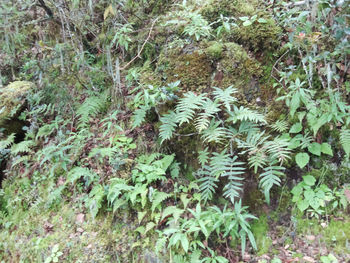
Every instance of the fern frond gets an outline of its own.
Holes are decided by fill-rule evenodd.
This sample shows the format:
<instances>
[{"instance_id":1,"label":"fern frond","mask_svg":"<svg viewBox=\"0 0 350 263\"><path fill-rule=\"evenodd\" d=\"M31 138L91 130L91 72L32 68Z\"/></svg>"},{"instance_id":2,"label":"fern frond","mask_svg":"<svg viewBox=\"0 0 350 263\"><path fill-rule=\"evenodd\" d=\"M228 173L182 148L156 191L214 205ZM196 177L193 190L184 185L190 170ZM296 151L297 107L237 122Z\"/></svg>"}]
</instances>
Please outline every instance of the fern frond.
<instances>
[{"instance_id":1,"label":"fern frond","mask_svg":"<svg viewBox=\"0 0 350 263\"><path fill-rule=\"evenodd\" d=\"M25 155L23 156L22 156L18 158L15 159L12 163L11 167L15 167L15 166L25 162L29 160L30 160L30 156L29 155Z\"/></svg>"},{"instance_id":2,"label":"fern frond","mask_svg":"<svg viewBox=\"0 0 350 263\"><path fill-rule=\"evenodd\" d=\"M149 110L149 107L144 105L143 105L135 111L134 115L132 116L132 120L133 124L132 125L132 129L136 129L135 128L140 126L144 121L148 110Z\"/></svg>"},{"instance_id":3,"label":"fern frond","mask_svg":"<svg viewBox=\"0 0 350 263\"><path fill-rule=\"evenodd\" d=\"M277 120L276 122L270 125L270 126L273 130L277 132L282 133L288 130L289 128L288 122L284 120Z\"/></svg>"},{"instance_id":4,"label":"fern frond","mask_svg":"<svg viewBox=\"0 0 350 263\"><path fill-rule=\"evenodd\" d=\"M100 184L98 184L90 192L88 201L86 204L87 208L88 207L93 218L95 218L99 210L102 206L102 203L104 199L105 195L105 191L104 187Z\"/></svg>"},{"instance_id":5,"label":"fern frond","mask_svg":"<svg viewBox=\"0 0 350 263\"><path fill-rule=\"evenodd\" d=\"M31 140L27 140L29 141L23 141L17 144L14 144L11 148L11 153L12 155L16 155L20 153L30 153L31 151L31 149L29 149L35 145L35 142Z\"/></svg>"},{"instance_id":6,"label":"fern frond","mask_svg":"<svg viewBox=\"0 0 350 263\"><path fill-rule=\"evenodd\" d=\"M289 143L287 140L278 138L276 138L272 141L269 141L264 144L266 145L264 145L270 155L270 158L273 160L278 160L281 165L286 161L289 159L291 159L291 150L289 147Z\"/></svg>"},{"instance_id":7,"label":"fern frond","mask_svg":"<svg viewBox=\"0 0 350 263\"><path fill-rule=\"evenodd\" d=\"M218 127L222 124L220 123L222 122L216 121L213 119L210 124L210 125L207 129L203 131L202 136L203 142L208 142L208 143L212 142L221 143L227 138L230 137L230 133L227 129L223 127Z\"/></svg>"},{"instance_id":8,"label":"fern frond","mask_svg":"<svg viewBox=\"0 0 350 263\"><path fill-rule=\"evenodd\" d=\"M161 123L162 123L160 127L160 131L159 135L161 139L161 143L162 143L166 140L170 139L172 136L174 131L177 126L176 118L176 114L172 111L160 118Z\"/></svg>"},{"instance_id":9,"label":"fern frond","mask_svg":"<svg viewBox=\"0 0 350 263\"><path fill-rule=\"evenodd\" d=\"M211 200L214 192L217 187L217 183L219 180L217 176L213 176L212 172L210 167L205 165L200 169L196 172L196 176L199 177L198 181L200 184L199 188L201 193L201 198L206 202L209 200Z\"/></svg>"},{"instance_id":10,"label":"fern frond","mask_svg":"<svg viewBox=\"0 0 350 263\"><path fill-rule=\"evenodd\" d=\"M170 197L172 195L164 192L157 191L152 194L152 204L151 211L154 212L157 207L164 201Z\"/></svg>"},{"instance_id":11,"label":"fern frond","mask_svg":"<svg viewBox=\"0 0 350 263\"><path fill-rule=\"evenodd\" d=\"M206 163L207 165L207 163L209 159L209 155L208 148L204 149L204 150L199 152L199 154L198 159L201 166L204 166Z\"/></svg>"},{"instance_id":12,"label":"fern frond","mask_svg":"<svg viewBox=\"0 0 350 263\"><path fill-rule=\"evenodd\" d=\"M105 100L104 96L92 96L85 99L85 101L78 107L77 111L77 115L79 118L78 123L78 127L81 128L86 127L91 117L95 117L103 108L105 104Z\"/></svg>"},{"instance_id":13,"label":"fern frond","mask_svg":"<svg viewBox=\"0 0 350 263\"><path fill-rule=\"evenodd\" d=\"M198 95L192 92L189 92L184 95L184 98L181 98L179 102L176 107L176 121L181 125L184 123L189 123L193 118L195 114L195 110L199 109L205 102L205 93Z\"/></svg>"},{"instance_id":14,"label":"fern frond","mask_svg":"<svg viewBox=\"0 0 350 263\"><path fill-rule=\"evenodd\" d=\"M266 201L269 205L270 201L270 189L275 185L280 186L281 181L280 176L284 176L283 170L284 172L285 168L280 166L271 166L264 168L264 172L259 176L260 179L259 186L263 189Z\"/></svg>"},{"instance_id":15,"label":"fern frond","mask_svg":"<svg viewBox=\"0 0 350 263\"><path fill-rule=\"evenodd\" d=\"M14 143L15 137L15 133L13 133L9 135L5 140L1 140L0 143L0 149L5 149L12 145Z\"/></svg>"},{"instance_id":16,"label":"fern frond","mask_svg":"<svg viewBox=\"0 0 350 263\"><path fill-rule=\"evenodd\" d=\"M129 186L126 180L121 178L112 178L110 182L110 183L107 195L107 200L109 204L109 205L113 207L113 212L117 211L122 204L123 204L123 202L119 202L117 201L121 199L121 195L122 195L129 192L133 190L133 186Z\"/></svg>"},{"instance_id":17,"label":"fern frond","mask_svg":"<svg viewBox=\"0 0 350 263\"><path fill-rule=\"evenodd\" d=\"M208 98L207 98L205 102L202 107L204 108L204 112L200 113L196 120L195 121L195 125L196 129L200 132L208 128L208 127L210 123L210 117L211 119L214 115L215 114L220 111L219 105Z\"/></svg>"},{"instance_id":18,"label":"fern frond","mask_svg":"<svg viewBox=\"0 0 350 263\"><path fill-rule=\"evenodd\" d=\"M229 121L233 121L231 122L236 123L238 120L243 121L250 121L256 123L260 123L265 124L267 123L265 119L264 115L250 109L246 108L242 106L238 108L237 106L234 106L234 110L231 112L229 112L230 116L228 120Z\"/></svg>"},{"instance_id":19,"label":"fern frond","mask_svg":"<svg viewBox=\"0 0 350 263\"><path fill-rule=\"evenodd\" d=\"M229 86L229 87L223 90L219 88L213 87L214 91L213 92L215 99L223 103L223 104L226 108L228 112L229 110L230 112L231 106L237 99L231 95L237 93L237 89L233 88L233 86Z\"/></svg>"},{"instance_id":20,"label":"fern frond","mask_svg":"<svg viewBox=\"0 0 350 263\"><path fill-rule=\"evenodd\" d=\"M340 142L344 150L344 151L349 158L350 156L350 130L348 129L343 128L340 132L339 138L340 136Z\"/></svg>"},{"instance_id":21,"label":"fern frond","mask_svg":"<svg viewBox=\"0 0 350 263\"><path fill-rule=\"evenodd\" d=\"M118 152L118 149L115 147L106 147L102 148L95 148L91 150L88 156L90 158L94 157L94 156L98 155L102 158L108 157L111 158Z\"/></svg>"},{"instance_id":22,"label":"fern frond","mask_svg":"<svg viewBox=\"0 0 350 263\"><path fill-rule=\"evenodd\" d=\"M98 177L98 175L87 168L83 167L75 167L71 170L70 170L67 176L67 182L72 183L70 184L75 184L76 181L81 178L85 178L84 179L86 186L89 186L92 182L97 181Z\"/></svg>"},{"instance_id":23,"label":"fern frond","mask_svg":"<svg viewBox=\"0 0 350 263\"><path fill-rule=\"evenodd\" d=\"M255 134L260 132L260 130L257 124L249 121L242 121L239 127L238 132L240 134L251 134L249 135Z\"/></svg>"}]
</instances>

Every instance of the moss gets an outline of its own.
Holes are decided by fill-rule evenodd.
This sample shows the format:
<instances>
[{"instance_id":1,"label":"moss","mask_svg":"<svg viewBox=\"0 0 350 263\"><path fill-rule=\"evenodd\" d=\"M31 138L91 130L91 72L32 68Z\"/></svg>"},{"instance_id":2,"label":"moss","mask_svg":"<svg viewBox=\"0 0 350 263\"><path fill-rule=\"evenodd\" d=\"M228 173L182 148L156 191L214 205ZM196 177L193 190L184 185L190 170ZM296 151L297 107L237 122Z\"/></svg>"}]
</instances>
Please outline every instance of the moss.
<instances>
[{"instance_id":1,"label":"moss","mask_svg":"<svg viewBox=\"0 0 350 263\"><path fill-rule=\"evenodd\" d=\"M25 102L25 98L29 91L36 86L31 82L25 81L16 81L11 83L0 91L0 126L8 119L13 117L17 115L20 111Z\"/></svg>"},{"instance_id":2,"label":"moss","mask_svg":"<svg viewBox=\"0 0 350 263\"><path fill-rule=\"evenodd\" d=\"M258 221L254 221L252 225L251 224L251 229L255 238L257 245L258 248L257 255L260 256L269 252L269 250L272 245L272 241L270 237L268 235L269 227L268 220L266 215L262 216L260 216Z\"/></svg>"},{"instance_id":3,"label":"moss","mask_svg":"<svg viewBox=\"0 0 350 263\"><path fill-rule=\"evenodd\" d=\"M189 90L198 92L206 88L210 83L210 78L212 71L209 59L204 53L200 51L198 47L187 46L183 49L178 48L174 50L168 50L167 48L161 53L159 61L157 67L157 71L163 75L163 79L168 83L173 82L179 80L181 81L181 85L184 91L189 91Z\"/></svg>"},{"instance_id":4,"label":"moss","mask_svg":"<svg viewBox=\"0 0 350 263\"><path fill-rule=\"evenodd\" d=\"M350 216L343 216L343 220L330 220L329 224L323 228L320 223L316 220L304 219L299 219L297 224L298 232L304 235L314 235L319 237L319 243L324 245L329 248L333 247L333 251L342 255L349 254L350 256L350 249L348 245L350 234Z\"/></svg>"},{"instance_id":5,"label":"moss","mask_svg":"<svg viewBox=\"0 0 350 263\"><path fill-rule=\"evenodd\" d=\"M214 42L209 42L209 46L205 49L205 53L209 56L208 57L214 60L220 59L222 57L223 49L223 44L222 44L218 42L212 41Z\"/></svg>"},{"instance_id":6,"label":"moss","mask_svg":"<svg viewBox=\"0 0 350 263\"><path fill-rule=\"evenodd\" d=\"M239 22L238 27L232 28L231 32L227 35L227 39L241 44L256 52L258 51L263 52L267 50L275 49L279 43L279 36L281 33L281 29L280 29L267 11L261 9L261 2L253 0L212 0L202 8L202 15L211 22L217 21L220 17L220 15L237 18L245 16L251 17L251 16L255 15L266 20L266 23L260 23L256 20L251 26L243 26L241 21Z\"/></svg>"}]
</instances>

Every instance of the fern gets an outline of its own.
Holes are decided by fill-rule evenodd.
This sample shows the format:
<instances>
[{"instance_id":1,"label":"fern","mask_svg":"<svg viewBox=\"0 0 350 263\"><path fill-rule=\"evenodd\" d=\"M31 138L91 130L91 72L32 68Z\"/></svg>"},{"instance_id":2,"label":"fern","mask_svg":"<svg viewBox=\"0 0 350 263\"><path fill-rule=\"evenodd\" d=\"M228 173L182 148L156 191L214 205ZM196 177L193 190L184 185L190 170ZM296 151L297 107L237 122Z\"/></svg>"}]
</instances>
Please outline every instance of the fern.
<instances>
[{"instance_id":1,"label":"fern","mask_svg":"<svg viewBox=\"0 0 350 263\"><path fill-rule=\"evenodd\" d=\"M198 181L200 184L199 188L201 192L201 198L206 202L209 200L211 200L214 192L217 187L217 182L219 181L218 176L213 176L212 172L210 167L205 165L200 169L196 172L196 176L199 177Z\"/></svg>"},{"instance_id":2,"label":"fern","mask_svg":"<svg viewBox=\"0 0 350 263\"><path fill-rule=\"evenodd\" d=\"M111 158L118 152L118 149L115 147L106 147L102 148L95 148L91 150L88 156L89 158L97 156L97 155L101 157L102 158L108 157Z\"/></svg>"},{"instance_id":3,"label":"fern","mask_svg":"<svg viewBox=\"0 0 350 263\"><path fill-rule=\"evenodd\" d=\"M112 178L109 187L107 196L107 200L109 204L113 207L113 212L117 211L123 204L127 202L127 199L121 197L125 194L123 193L128 193L133 190L133 186L128 185L126 180L121 178Z\"/></svg>"},{"instance_id":4,"label":"fern","mask_svg":"<svg viewBox=\"0 0 350 263\"><path fill-rule=\"evenodd\" d=\"M226 108L228 112L229 111L231 110L231 104L238 100L236 98L232 96L232 94L237 93L237 89L236 89L231 86L230 86L224 90L214 87L213 96L214 94L215 99L223 103L223 104Z\"/></svg>"},{"instance_id":5,"label":"fern","mask_svg":"<svg viewBox=\"0 0 350 263\"><path fill-rule=\"evenodd\" d=\"M79 117L78 124L78 128L82 128L86 127L91 117L95 117L103 108L105 104L105 97L103 96L92 96L85 99L84 103L81 104L77 110L77 116Z\"/></svg>"},{"instance_id":6,"label":"fern","mask_svg":"<svg viewBox=\"0 0 350 263\"><path fill-rule=\"evenodd\" d=\"M0 151L1 149L5 149L7 148L13 144L15 139L15 133L13 133L9 135L5 140L1 140L0 143Z\"/></svg>"},{"instance_id":7,"label":"fern","mask_svg":"<svg viewBox=\"0 0 350 263\"><path fill-rule=\"evenodd\" d=\"M256 123L260 123L265 124L267 123L263 115L255 111L249 109L242 106L239 108L236 106L234 106L234 108L233 112L229 112L230 116L228 120L228 121L232 121L235 124L238 120L243 121L250 121Z\"/></svg>"},{"instance_id":8,"label":"fern","mask_svg":"<svg viewBox=\"0 0 350 263\"><path fill-rule=\"evenodd\" d=\"M239 148L244 148L248 150L244 150L239 154L243 154L248 153L248 162L250 166L250 168L254 167L254 172L256 173L258 169L264 167L266 164L267 159L266 149L263 145L265 141L269 138L269 136L265 136L265 132L261 132L257 133L248 133L248 135L245 141L240 140L236 139L237 144Z\"/></svg>"},{"instance_id":9,"label":"fern","mask_svg":"<svg viewBox=\"0 0 350 263\"><path fill-rule=\"evenodd\" d=\"M154 212L155 210L162 202L172 196L169 194L164 192L156 191L154 192L153 192L151 200L152 204L151 211Z\"/></svg>"},{"instance_id":10,"label":"fern","mask_svg":"<svg viewBox=\"0 0 350 263\"><path fill-rule=\"evenodd\" d=\"M30 153L31 151L31 149L29 149L35 145L35 142L31 140L27 140L29 141L23 141L17 144L14 144L11 148L11 154L16 155L20 153Z\"/></svg>"},{"instance_id":11,"label":"fern","mask_svg":"<svg viewBox=\"0 0 350 263\"><path fill-rule=\"evenodd\" d=\"M86 206L88 207L91 214L93 218L95 218L99 210L102 206L102 203L104 199L105 195L105 190L103 186L99 184L92 189L89 195L88 202L87 200Z\"/></svg>"},{"instance_id":12,"label":"fern","mask_svg":"<svg viewBox=\"0 0 350 263\"><path fill-rule=\"evenodd\" d=\"M172 136L174 131L177 126L176 118L176 114L172 111L167 114L161 117L160 120L162 124L161 123L160 129L160 133L161 143L162 143L166 140L170 139Z\"/></svg>"},{"instance_id":13,"label":"fern","mask_svg":"<svg viewBox=\"0 0 350 263\"><path fill-rule=\"evenodd\" d=\"M210 125L207 129L203 131L202 136L203 142L208 142L208 143L212 142L219 143L223 143L223 139L224 140L231 136L230 135L229 131L225 128L223 127L218 127L222 124L220 123L222 122L216 121L213 119L210 124Z\"/></svg>"},{"instance_id":14,"label":"fern","mask_svg":"<svg viewBox=\"0 0 350 263\"><path fill-rule=\"evenodd\" d=\"M278 160L281 165L289 159L291 159L291 151L289 147L289 143L288 141L284 139L277 138L272 141L271 141L265 143L265 147L270 155L270 158L273 160Z\"/></svg>"},{"instance_id":15,"label":"fern","mask_svg":"<svg viewBox=\"0 0 350 263\"><path fill-rule=\"evenodd\" d=\"M181 125L184 123L189 123L193 118L195 114L195 110L200 109L201 107L205 102L205 93L197 96L197 95L192 92L189 92L184 95L184 98L180 99L180 100L176 107L176 121Z\"/></svg>"},{"instance_id":16,"label":"fern","mask_svg":"<svg viewBox=\"0 0 350 263\"><path fill-rule=\"evenodd\" d=\"M344 151L349 158L350 154L350 130L348 129L343 128L340 132L340 142L344 150Z\"/></svg>"},{"instance_id":17,"label":"fern","mask_svg":"<svg viewBox=\"0 0 350 263\"><path fill-rule=\"evenodd\" d=\"M269 205L270 201L270 189L275 185L280 186L281 180L279 177L284 175L283 170L284 172L285 168L280 166L270 166L265 168L264 167L264 172L259 176L260 180L259 185L263 190L267 204L268 203Z\"/></svg>"},{"instance_id":18,"label":"fern","mask_svg":"<svg viewBox=\"0 0 350 263\"><path fill-rule=\"evenodd\" d=\"M205 102L202 107L204 108L204 112L200 113L196 120L195 121L195 125L196 129L200 132L208 128L208 127L210 123L210 118L211 118L217 113L220 111L219 105L208 98L207 98Z\"/></svg>"},{"instance_id":19,"label":"fern","mask_svg":"<svg viewBox=\"0 0 350 263\"><path fill-rule=\"evenodd\" d=\"M136 129L135 128L140 126L144 121L146 117L147 112L149 109L149 107L144 105L143 105L135 111L134 115L132 116L132 120L133 124L132 125L132 129Z\"/></svg>"},{"instance_id":20,"label":"fern","mask_svg":"<svg viewBox=\"0 0 350 263\"><path fill-rule=\"evenodd\" d=\"M289 129L288 122L284 120L277 120L276 122L270 125L271 128L277 132L282 133L288 130Z\"/></svg>"},{"instance_id":21,"label":"fern","mask_svg":"<svg viewBox=\"0 0 350 263\"><path fill-rule=\"evenodd\" d=\"M93 182L97 181L98 177L97 174L91 171L87 168L83 167L76 167L71 170L70 171L67 176L67 182L72 183L70 184L75 184L75 182L81 178L84 178L85 184L87 186L88 186Z\"/></svg>"}]
</instances>

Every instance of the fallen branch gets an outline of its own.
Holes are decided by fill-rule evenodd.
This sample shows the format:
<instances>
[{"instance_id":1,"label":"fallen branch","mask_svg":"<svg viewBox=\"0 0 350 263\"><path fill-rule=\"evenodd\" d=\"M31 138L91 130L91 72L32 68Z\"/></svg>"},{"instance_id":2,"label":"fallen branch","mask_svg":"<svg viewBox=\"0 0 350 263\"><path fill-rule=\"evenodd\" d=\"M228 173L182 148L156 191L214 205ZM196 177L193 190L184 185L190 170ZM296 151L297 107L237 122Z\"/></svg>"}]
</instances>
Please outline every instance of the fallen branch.
<instances>
[{"instance_id":1,"label":"fallen branch","mask_svg":"<svg viewBox=\"0 0 350 263\"><path fill-rule=\"evenodd\" d=\"M140 49L137 55L132 59L124 66L120 68L120 70L124 70L125 69L131 64L138 58L141 58L141 54L145 46L149 39L150 39L153 28L155 23L158 19L157 17L152 23L149 33L146 39Z\"/></svg>"}]
</instances>

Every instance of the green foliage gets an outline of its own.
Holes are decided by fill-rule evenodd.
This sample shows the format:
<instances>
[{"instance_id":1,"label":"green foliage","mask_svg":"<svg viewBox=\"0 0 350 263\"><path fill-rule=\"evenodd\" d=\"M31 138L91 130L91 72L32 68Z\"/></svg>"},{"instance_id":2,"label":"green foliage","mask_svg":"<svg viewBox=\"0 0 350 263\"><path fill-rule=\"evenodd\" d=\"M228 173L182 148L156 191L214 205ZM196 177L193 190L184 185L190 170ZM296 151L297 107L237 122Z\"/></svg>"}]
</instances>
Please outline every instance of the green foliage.
<instances>
[{"instance_id":1,"label":"green foliage","mask_svg":"<svg viewBox=\"0 0 350 263\"><path fill-rule=\"evenodd\" d=\"M95 117L101 112L104 107L106 102L106 98L102 95L103 96L93 96L86 98L84 102L79 106L77 110L78 122L78 127L80 128L86 128L91 117Z\"/></svg>"},{"instance_id":2,"label":"green foliage","mask_svg":"<svg viewBox=\"0 0 350 263\"><path fill-rule=\"evenodd\" d=\"M348 129L342 129L340 132L340 142L345 152L349 159L350 153L350 130Z\"/></svg>"},{"instance_id":3,"label":"green foliage","mask_svg":"<svg viewBox=\"0 0 350 263\"><path fill-rule=\"evenodd\" d=\"M302 212L306 211L311 217L319 218L319 216L324 214L329 208L329 211L336 209L341 203L344 209L345 207L346 209L347 203L344 196L341 191L333 190L333 191L324 184L316 185L316 180L312 175L303 176L303 181L296 185L292 190L293 197L292 201L296 203L298 209Z\"/></svg>"}]
</instances>

